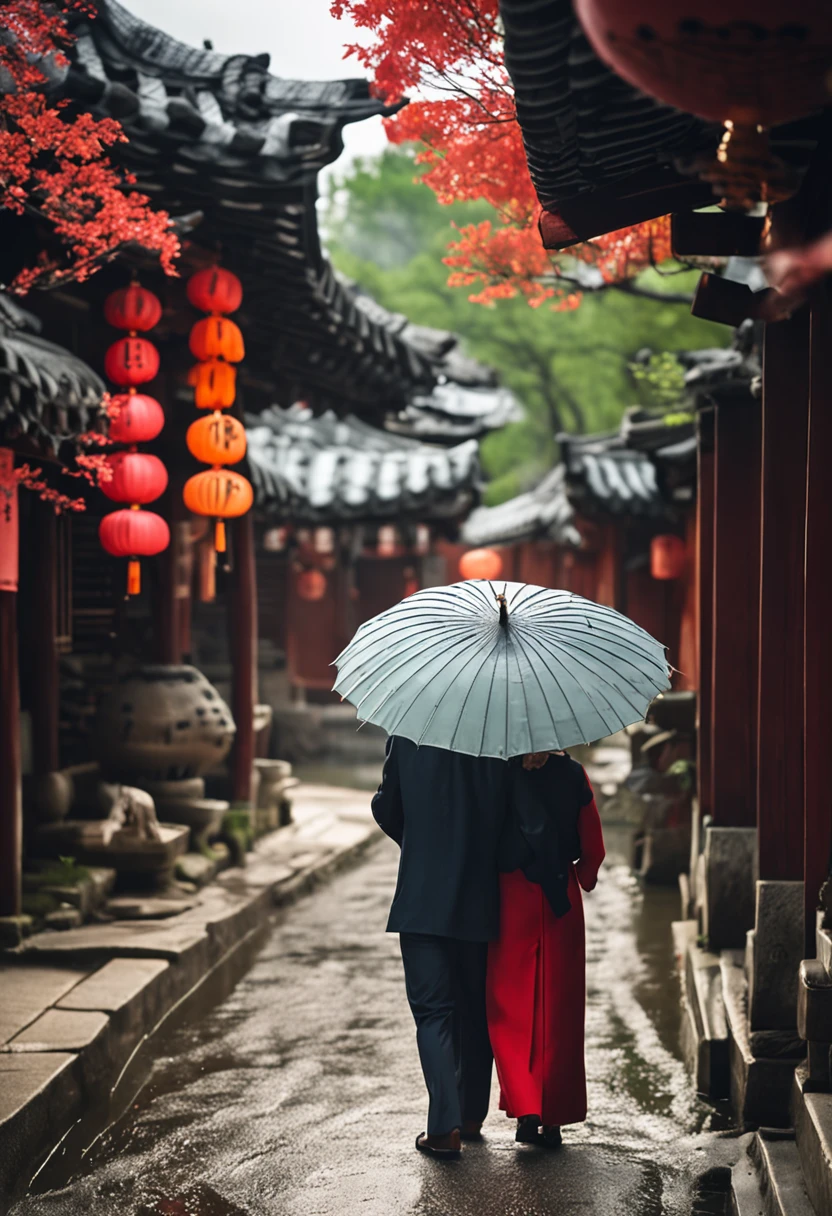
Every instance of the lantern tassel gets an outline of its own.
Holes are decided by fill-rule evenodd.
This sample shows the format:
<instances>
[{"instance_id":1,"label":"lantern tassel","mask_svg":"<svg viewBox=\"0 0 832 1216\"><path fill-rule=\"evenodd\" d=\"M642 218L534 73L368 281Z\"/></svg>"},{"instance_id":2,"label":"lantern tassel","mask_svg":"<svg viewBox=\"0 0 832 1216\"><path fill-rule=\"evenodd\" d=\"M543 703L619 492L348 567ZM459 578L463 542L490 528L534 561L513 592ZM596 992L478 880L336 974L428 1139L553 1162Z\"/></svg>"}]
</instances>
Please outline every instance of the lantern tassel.
<instances>
[{"instance_id":1,"label":"lantern tassel","mask_svg":"<svg viewBox=\"0 0 832 1216\"><path fill-rule=\"evenodd\" d=\"M216 520L215 529L215 550L219 553L226 553L226 533L224 520Z\"/></svg>"},{"instance_id":2,"label":"lantern tassel","mask_svg":"<svg viewBox=\"0 0 832 1216\"><path fill-rule=\"evenodd\" d=\"M131 559L128 564L127 592L128 596L132 596L140 594L141 588L141 569L140 562L135 559Z\"/></svg>"}]
</instances>

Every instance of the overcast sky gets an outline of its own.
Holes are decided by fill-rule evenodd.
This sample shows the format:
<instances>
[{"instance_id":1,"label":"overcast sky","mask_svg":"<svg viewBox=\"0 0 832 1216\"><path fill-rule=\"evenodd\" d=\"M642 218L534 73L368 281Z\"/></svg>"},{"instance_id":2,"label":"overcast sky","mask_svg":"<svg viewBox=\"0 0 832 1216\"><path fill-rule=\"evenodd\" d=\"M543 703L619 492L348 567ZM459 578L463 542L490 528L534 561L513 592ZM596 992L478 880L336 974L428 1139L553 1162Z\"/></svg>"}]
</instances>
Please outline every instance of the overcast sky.
<instances>
[{"instance_id":1,"label":"overcast sky","mask_svg":"<svg viewBox=\"0 0 832 1216\"><path fill-rule=\"evenodd\" d=\"M255 54L267 52L271 55L271 70L275 75L298 78L323 79L365 75L356 61L342 59L345 42L360 41L360 36L349 21L337 21L329 14L330 0L122 0L126 7L138 16L182 41L198 47L208 38L218 52ZM350 157L375 154L385 146L386 140L380 119L370 119L344 128L345 151L337 164L336 173ZM321 180L321 194L325 188L325 180Z\"/></svg>"}]
</instances>

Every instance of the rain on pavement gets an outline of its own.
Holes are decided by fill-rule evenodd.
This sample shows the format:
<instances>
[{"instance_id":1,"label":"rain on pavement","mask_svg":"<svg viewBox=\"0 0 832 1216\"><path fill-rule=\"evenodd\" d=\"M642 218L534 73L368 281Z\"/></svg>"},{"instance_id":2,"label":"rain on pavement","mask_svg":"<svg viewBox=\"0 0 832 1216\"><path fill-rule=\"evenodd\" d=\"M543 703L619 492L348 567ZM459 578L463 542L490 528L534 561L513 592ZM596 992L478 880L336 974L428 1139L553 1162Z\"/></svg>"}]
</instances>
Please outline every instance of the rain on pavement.
<instances>
[{"instance_id":1,"label":"rain on pavement","mask_svg":"<svg viewBox=\"0 0 832 1216\"><path fill-rule=\"evenodd\" d=\"M166 1034L158 1045L150 1079L125 1116L99 1139L69 1179L43 1193L31 1193L12 1208L15 1216L348 1216L674 1216L691 1213L695 1177L709 1164L695 1135L711 1117L693 1093L677 1051L679 1006L668 927L677 902L672 891L641 890L616 849L616 833L609 832L610 855L596 891L587 898L587 1053L590 1115L586 1124L565 1129L565 1148L555 1154L513 1144L513 1125L496 1108L496 1087L484 1143L467 1146L460 1163L435 1163L414 1152L414 1137L423 1128L426 1100L404 988L397 938L383 932L398 859L395 847L383 841L358 866L286 912L236 989L206 1014Z\"/></svg>"}]
</instances>

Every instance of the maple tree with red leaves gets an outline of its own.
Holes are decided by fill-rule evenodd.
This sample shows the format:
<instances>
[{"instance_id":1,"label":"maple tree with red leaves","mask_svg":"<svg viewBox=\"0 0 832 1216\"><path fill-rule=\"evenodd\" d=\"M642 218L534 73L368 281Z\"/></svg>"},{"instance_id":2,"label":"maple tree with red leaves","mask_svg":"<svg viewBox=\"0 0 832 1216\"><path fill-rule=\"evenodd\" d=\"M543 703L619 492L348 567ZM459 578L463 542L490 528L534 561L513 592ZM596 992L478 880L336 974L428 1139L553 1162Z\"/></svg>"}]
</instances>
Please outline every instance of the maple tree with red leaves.
<instances>
[{"instance_id":1,"label":"maple tree with red leaves","mask_svg":"<svg viewBox=\"0 0 832 1216\"><path fill-rule=\"evenodd\" d=\"M497 0L331 0L331 13L337 18L348 16L358 28L373 34L369 44L350 44L344 49L373 74L375 90L388 102L399 101L409 89L420 88L430 95L427 100L414 100L384 124L393 143L415 142L421 147L416 161L429 167L422 179L442 203L481 199L492 205L499 219L461 228L445 259L451 270L450 285L477 288L469 298L482 304L522 294L533 307L549 302L558 309L576 308L587 285L579 264L596 268L601 284L636 291L632 281L644 270L671 258L669 217L623 229L553 256L544 249L536 226L541 210L529 173L510 80L504 64Z\"/></svg>"},{"instance_id":2,"label":"maple tree with red leaves","mask_svg":"<svg viewBox=\"0 0 832 1216\"><path fill-rule=\"evenodd\" d=\"M65 19L73 10L94 17L94 8L84 0L60 0L48 5L36 0L7 0L3 10L4 37L0 50L0 205L18 214L35 213L50 222L64 252L58 258L43 252L36 265L22 270L8 287L19 295L34 287L51 287L66 279L85 280L104 262L113 258L128 241L157 253L164 271L173 273L179 244L166 212L152 210L147 197L129 190L134 178L111 162L107 151L127 139L118 121L96 118L87 113L71 113L63 101L50 104L44 91L51 77L67 68L72 38Z\"/></svg>"}]
</instances>

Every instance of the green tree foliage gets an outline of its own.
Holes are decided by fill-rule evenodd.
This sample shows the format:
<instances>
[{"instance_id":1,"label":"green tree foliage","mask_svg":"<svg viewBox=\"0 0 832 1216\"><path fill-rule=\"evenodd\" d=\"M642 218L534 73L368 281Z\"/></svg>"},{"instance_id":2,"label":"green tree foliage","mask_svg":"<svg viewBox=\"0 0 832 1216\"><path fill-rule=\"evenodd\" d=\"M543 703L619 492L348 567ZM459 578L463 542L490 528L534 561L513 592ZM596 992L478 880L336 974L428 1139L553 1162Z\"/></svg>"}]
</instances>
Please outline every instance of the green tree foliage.
<instances>
[{"instance_id":1,"label":"green tree foliage","mask_svg":"<svg viewBox=\"0 0 832 1216\"><path fill-rule=\"evenodd\" d=\"M488 306L471 304L466 291L447 287L448 268L441 262L455 226L489 219L490 209L484 202L440 206L432 192L420 183L411 151L389 148L376 159L355 163L346 177L333 184L323 217L329 252L335 266L390 310L403 313L416 323L459 332L470 355L497 368L504 383L512 388L527 409L526 419L486 438L482 445L483 464L490 479L486 501L496 504L532 485L558 459L556 436L560 431L591 432L616 428L625 409L632 404L675 405L679 371L676 360L650 362L648 379L634 378L634 357L646 348L658 353L728 344L730 330L693 319L685 303L666 303L613 288L585 293L579 307L570 312L556 312L545 306L534 310L522 299L504 300ZM655 293L693 293L696 273L667 276L650 270L638 281L638 288Z\"/></svg>"}]
</instances>

